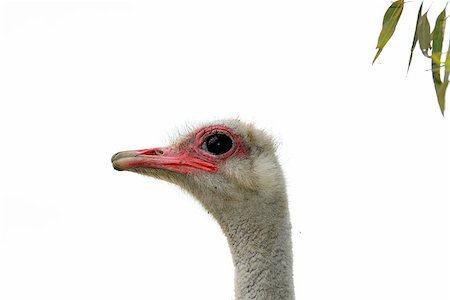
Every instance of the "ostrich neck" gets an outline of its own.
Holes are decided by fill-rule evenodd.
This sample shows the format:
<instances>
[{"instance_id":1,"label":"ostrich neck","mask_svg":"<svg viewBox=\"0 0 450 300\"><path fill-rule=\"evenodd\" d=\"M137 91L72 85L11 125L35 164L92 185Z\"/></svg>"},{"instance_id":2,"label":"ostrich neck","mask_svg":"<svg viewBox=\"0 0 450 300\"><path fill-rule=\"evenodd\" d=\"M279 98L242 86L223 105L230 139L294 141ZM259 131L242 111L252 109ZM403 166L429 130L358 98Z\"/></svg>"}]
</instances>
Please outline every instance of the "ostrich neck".
<instances>
[{"instance_id":1,"label":"ostrich neck","mask_svg":"<svg viewBox=\"0 0 450 300\"><path fill-rule=\"evenodd\" d=\"M291 230L288 208L286 199L274 201L258 201L249 201L244 207L240 206L229 211L220 222L229 244L235 268L235 288L236 300L258 299L283 300L294 300L294 290L293 286Z\"/></svg>"}]
</instances>

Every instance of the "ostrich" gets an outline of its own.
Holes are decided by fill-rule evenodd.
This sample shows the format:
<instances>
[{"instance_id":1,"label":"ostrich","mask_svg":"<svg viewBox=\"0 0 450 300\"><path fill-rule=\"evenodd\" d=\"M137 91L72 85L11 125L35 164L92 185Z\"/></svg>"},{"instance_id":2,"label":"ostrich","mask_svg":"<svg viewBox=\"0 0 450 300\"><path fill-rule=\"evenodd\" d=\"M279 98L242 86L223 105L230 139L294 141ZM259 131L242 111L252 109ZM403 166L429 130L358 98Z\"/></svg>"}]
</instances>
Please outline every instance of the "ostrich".
<instances>
[{"instance_id":1,"label":"ostrich","mask_svg":"<svg viewBox=\"0 0 450 300\"><path fill-rule=\"evenodd\" d=\"M227 239L231 252L235 269L235 300L259 299L284 300L294 299L292 263L291 227L289 217L288 204L283 174L275 153L276 149L272 138L263 131L238 120L223 120L204 125L181 137L170 146L157 148L118 152L112 158L113 167L118 171L126 170L157 178L176 184L190 193L199 200L203 207L216 219Z\"/></svg>"}]
</instances>

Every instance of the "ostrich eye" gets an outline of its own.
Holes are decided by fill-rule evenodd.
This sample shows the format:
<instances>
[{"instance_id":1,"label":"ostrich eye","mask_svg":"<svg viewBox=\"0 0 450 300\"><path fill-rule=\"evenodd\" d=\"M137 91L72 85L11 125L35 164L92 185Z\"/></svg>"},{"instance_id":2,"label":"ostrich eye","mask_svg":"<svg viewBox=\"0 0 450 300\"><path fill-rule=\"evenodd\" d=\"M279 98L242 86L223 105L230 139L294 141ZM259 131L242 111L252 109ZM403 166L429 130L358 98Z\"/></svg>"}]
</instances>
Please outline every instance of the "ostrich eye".
<instances>
[{"instance_id":1,"label":"ostrich eye","mask_svg":"<svg viewBox=\"0 0 450 300\"><path fill-rule=\"evenodd\" d=\"M210 136L206 139L202 145L202 149L214 155L219 155L223 154L227 152L231 149L233 145L233 141L228 135L219 133L217 133Z\"/></svg>"}]
</instances>

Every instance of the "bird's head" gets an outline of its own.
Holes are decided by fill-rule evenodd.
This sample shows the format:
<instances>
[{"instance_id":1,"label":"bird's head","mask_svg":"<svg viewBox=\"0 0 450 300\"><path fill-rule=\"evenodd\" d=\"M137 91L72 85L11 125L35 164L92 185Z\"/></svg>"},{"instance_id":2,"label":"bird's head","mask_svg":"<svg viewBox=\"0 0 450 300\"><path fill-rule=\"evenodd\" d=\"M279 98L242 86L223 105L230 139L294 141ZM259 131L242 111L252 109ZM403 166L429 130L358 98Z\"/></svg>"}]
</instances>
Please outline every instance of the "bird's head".
<instances>
[{"instance_id":1,"label":"bird's head","mask_svg":"<svg viewBox=\"0 0 450 300\"><path fill-rule=\"evenodd\" d=\"M238 120L224 120L204 125L180 137L172 144L166 147L162 147L139 150L119 152L112 157L113 166L117 170L126 170L146 175L174 183L193 194L209 210L214 212L225 208L230 205L234 206L259 198L271 199L271 194L284 193L284 185L282 173L275 154L276 148L272 138L263 131L256 128L251 124L244 123Z\"/></svg>"}]
</instances>

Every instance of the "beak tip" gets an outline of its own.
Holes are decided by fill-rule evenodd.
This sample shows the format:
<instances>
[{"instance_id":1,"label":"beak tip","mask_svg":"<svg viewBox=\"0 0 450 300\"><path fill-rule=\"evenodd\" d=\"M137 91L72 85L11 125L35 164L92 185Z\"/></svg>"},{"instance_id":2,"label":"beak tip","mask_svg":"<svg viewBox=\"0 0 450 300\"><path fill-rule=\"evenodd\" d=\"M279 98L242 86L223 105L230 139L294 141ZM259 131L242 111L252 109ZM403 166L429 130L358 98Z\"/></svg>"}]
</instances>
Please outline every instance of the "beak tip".
<instances>
[{"instance_id":1,"label":"beak tip","mask_svg":"<svg viewBox=\"0 0 450 300\"><path fill-rule=\"evenodd\" d=\"M119 154L121 152L118 152L114 154L111 158L111 161L113 164Z\"/></svg>"},{"instance_id":2,"label":"beak tip","mask_svg":"<svg viewBox=\"0 0 450 300\"><path fill-rule=\"evenodd\" d=\"M119 159L123 157L123 152L116 152L111 158L111 162L113 166L114 169L118 171L124 171L125 169L121 167L119 163Z\"/></svg>"}]
</instances>

